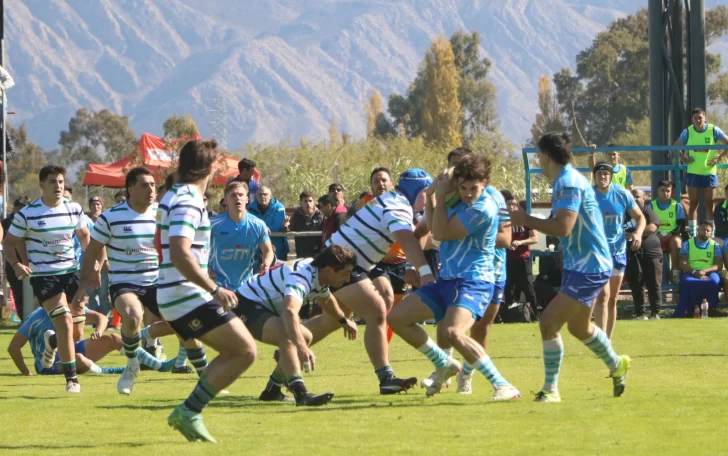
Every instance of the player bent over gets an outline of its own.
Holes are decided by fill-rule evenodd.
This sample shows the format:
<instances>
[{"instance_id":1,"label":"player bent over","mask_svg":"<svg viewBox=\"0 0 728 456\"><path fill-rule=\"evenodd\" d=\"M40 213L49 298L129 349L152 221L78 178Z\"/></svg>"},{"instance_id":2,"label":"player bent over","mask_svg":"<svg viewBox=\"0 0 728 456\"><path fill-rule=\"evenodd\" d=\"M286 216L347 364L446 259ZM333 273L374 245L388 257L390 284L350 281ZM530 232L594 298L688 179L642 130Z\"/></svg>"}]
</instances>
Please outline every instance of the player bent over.
<instances>
[{"instance_id":1,"label":"player bent over","mask_svg":"<svg viewBox=\"0 0 728 456\"><path fill-rule=\"evenodd\" d=\"M298 313L306 298L319 298L326 310L332 305L339 308L328 287L340 287L349 280L350 273L356 265L356 256L350 249L336 245L325 248L315 259L299 259L277 266L252 278L237 289L238 305L234 311L238 316L245 317L245 323L256 340L279 347L279 368L271 376L268 387L261 395L261 400L274 401L282 400L281 386L285 381L294 395L297 406L316 406L328 403L335 394L327 393L317 395L307 392L301 373L301 362L310 364L311 371L315 368L315 357L310 348L312 334L299 320ZM339 310L337 311L352 339L356 337L356 325Z\"/></svg>"},{"instance_id":2,"label":"player bent over","mask_svg":"<svg viewBox=\"0 0 728 456\"><path fill-rule=\"evenodd\" d=\"M437 374L425 395L431 396L439 392L446 381L461 371L460 363L448 355L430 339L417 322L434 318L438 323L438 339L445 348L454 347L472 366L486 377L496 392L491 400L502 401L520 397L520 392L502 377L480 344L466 334L483 316L494 291L494 263L496 240L500 220L498 204L485 191L490 175L490 163L487 159L471 155L463 158L454 169L451 180L447 173L439 176L434 186L436 201L434 208L430 197L427 204L427 219L431 220L433 237L439 241L442 266L439 280L418 289L391 311L386 321L398 335L430 359L436 367ZM455 183L461 200L452 208L446 208L446 198Z\"/></svg>"}]
</instances>

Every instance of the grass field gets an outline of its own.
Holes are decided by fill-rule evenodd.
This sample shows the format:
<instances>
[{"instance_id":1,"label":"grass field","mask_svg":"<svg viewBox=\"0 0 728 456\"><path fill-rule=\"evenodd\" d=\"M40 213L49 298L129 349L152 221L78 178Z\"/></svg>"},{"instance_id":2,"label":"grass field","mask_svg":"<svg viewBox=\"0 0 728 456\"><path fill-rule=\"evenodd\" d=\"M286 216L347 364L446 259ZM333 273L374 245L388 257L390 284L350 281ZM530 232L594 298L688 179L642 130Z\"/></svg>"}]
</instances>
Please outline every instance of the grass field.
<instances>
[{"instance_id":1,"label":"grass field","mask_svg":"<svg viewBox=\"0 0 728 456\"><path fill-rule=\"evenodd\" d=\"M312 392L334 391L336 396L330 405L317 409L303 409L287 404L265 404L256 401L273 366L271 347L259 345L259 357L252 369L229 388L231 396L217 398L205 412L205 423L220 444L190 444L165 424L171 409L190 393L197 376L142 372L131 397L116 394L117 376L82 376L82 394L66 395L62 377L20 377L5 350L15 329L0 328L0 454L36 454L47 449L56 454L194 454L301 454L507 454L617 454L622 455L727 454L728 442L726 434L728 394L726 370L728 319L697 320L627 321L618 324L614 348L634 359L625 396L615 400L605 366L575 339L565 336L566 354L560 387L562 404L535 404L529 392L536 392L542 384L541 346L537 324L499 325L494 328L490 353L503 375L521 390L524 397L513 403L489 403L492 391L483 377L475 377L473 396L456 395L454 386L429 400L421 389L396 396L378 396L377 382L360 341L348 342L338 333L314 348L318 361L318 370L306 377L307 385ZM396 337L391 350L392 365L399 375L427 376L431 371L431 363ZM106 366L122 365L125 359L116 353L98 364ZM177 344L171 338L164 341L169 355L176 353Z\"/></svg>"}]
</instances>

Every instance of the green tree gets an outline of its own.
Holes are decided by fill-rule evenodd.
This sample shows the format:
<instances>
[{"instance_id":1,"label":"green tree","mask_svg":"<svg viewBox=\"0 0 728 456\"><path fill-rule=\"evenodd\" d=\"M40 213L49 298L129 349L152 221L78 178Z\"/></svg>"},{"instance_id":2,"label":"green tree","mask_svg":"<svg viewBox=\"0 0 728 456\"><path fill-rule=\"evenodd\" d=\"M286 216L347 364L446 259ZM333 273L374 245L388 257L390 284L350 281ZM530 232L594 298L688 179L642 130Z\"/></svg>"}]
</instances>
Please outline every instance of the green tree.
<instances>
[{"instance_id":1,"label":"green tree","mask_svg":"<svg viewBox=\"0 0 728 456\"><path fill-rule=\"evenodd\" d=\"M129 127L129 117L114 114L105 109L95 112L83 108L78 110L76 114L69 122L69 129L60 133L59 143L61 147L60 161L64 164L79 162L86 164L102 161L102 153L104 156L104 162L111 162L116 161L130 154L134 148L138 139L135 133Z\"/></svg>"},{"instance_id":2,"label":"green tree","mask_svg":"<svg viewBox=\"0 0 728 456\"><path fill-rule=\"evenodd\" d=\"M551 79L547 76L541 76L539 79L539 112L534 123L531 128L531 144L534 145L543 134L550 132L560 132L564 131L564 127L558 105L553 95L551 87Z\"/></svg>"},{"instance_id":3,"label":"green tree","mask_svg":"<svg viewBox=\"0 0 728 456\"><path fill-rule=\"evenodd\" d=\"M426 69L427 83L426 106L423 116L426 138L430 141L449 147L459 147L462 142L461 132L462 114L458 93L458 73L455 64L455 59L450 42L445 37L435 38L426 55Z\"/></svg>"},{"instance_id":4,"label":"green tree","mask_svg":"<svg viewBox=\"0 0 728 456\"><path fill-rule=\"evenodd\" d=\"M370 95L365 106L365 112L367 120L367 138L370 138L375 135L377 128L377 118L383 112L382 106L383 102L382 97L378 90L375 89Z\"/></svg>"},{"instance_id":5,"label":"green tree","mask_svg":"<svg viewBox=\"0 0 728 456\"><path fill-rule=\"evenodd\" d=\"M168 141L174 140L180 138L192 138L198 134L198 130L194 121L190 115L180 116L174 114L167 119L166 119L163 125L163 132L164 138Z\"/></svg>"}]
</instances>

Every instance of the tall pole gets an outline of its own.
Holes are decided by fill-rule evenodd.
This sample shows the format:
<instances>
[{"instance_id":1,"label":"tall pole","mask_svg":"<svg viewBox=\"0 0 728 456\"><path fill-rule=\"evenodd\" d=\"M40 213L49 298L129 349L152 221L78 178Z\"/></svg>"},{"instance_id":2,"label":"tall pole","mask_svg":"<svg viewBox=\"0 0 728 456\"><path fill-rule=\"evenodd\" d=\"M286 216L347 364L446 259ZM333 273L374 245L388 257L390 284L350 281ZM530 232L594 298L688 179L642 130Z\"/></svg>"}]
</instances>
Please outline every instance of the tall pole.
<instances>
[{"instance_id":1,"label":"tall pole","mask_svg":"<svg viewBox=\"0 0 728 456\"><path fill-rule=\"evenodd\" d=\"M665 101L665 85L666 73L663 58L664 33L663 22L663 0L649 0L648 5L649 56L650 92L650 138L652 146L667 145L667 137ZM664 171L651 171L652 194L656 195L659 181L664 177ZM656 165L664 163L664 152L651 151L651 164Z\"/></svg>"},{"instance_id":2,"label":"tall pole","mask_svg":"<svg viewBox=\"0 0 728 456\"><path fill-rule=\"evenodd\" d=\"M706 52L705 29L705 13L703 0L690 0L690 18L689 22L690 32L690 73L691 101L690 110L697 108L701 108L705 109L707 104L706 89ZM699 221L706 219L706 208L703 202L702 190L699 195L698 216ZM713 211L712 207L707 209Z\"/></svg>"},{"instance_id":3,"label":"tall pole","mask_svg":"<svg viewBox=\"0 0 728 456\"><path fill-rule=\"evenodd\" d=\"M672 26L671 43L671 58L675 79L671 82L677 86L680 97L672 105L669 141L673 142L678 139L679 135L686 126L686 119L683 118L683 111L680 106L685 106L684 56L683 58L684 49L683 39L684 25L684 10L682 4L682 0L673 0L673 5L671 21Z\"/></svg>"}]
</instances>

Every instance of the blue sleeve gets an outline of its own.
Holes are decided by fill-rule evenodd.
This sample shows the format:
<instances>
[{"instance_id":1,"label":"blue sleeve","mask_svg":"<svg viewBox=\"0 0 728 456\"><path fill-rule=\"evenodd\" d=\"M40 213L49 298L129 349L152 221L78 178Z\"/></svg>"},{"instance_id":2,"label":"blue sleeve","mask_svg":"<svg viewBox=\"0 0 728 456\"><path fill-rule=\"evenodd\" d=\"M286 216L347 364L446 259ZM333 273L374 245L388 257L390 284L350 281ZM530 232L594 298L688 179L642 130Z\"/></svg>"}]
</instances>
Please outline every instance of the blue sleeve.
<instances>
[{"instance_id":1,"label":"blue sleeve","mask_svg":"<svg viewBox=\"0 0 728 456\"><path fill-rule=\"evenodd\" d=\"M282 228L284 220L286 215L285 211L285 207L280 206L276 211L275 215L273 219L273 227L271 227L272 232L273 231L280 231Z\"/></svg>"},{"instance_id":2,"label":"blue sleeve","mask_svg":"<svg viewBox=\"0 0 728 456\"><path fill-rule=\"evenodd\" d=\"M578 212L582 202L583 196L582 194L583 190L575 187L561 187L560 184L557 188L555 185L553 192L553 209L552 211L555 215L558 210L565 209L574 212Z\"/></svg>"},{"instance_id":3,"label":"blue sleeve","mask_svg":"<svg viewBox=\"0 0 728 456\"><path fill-rule=\"evenodd\" d=\"M625 207L627 211L634 209L637 205L635 200L631 193L627 190L625 188L622 193L624 200Z\"/></svg>"},{"instance_id":4,"label":"blue sleeve","mask_svg":"<svg viewBox=\"0 0 728 456\"><path fill-rule=\"evenodd\" d=\"M629 168L626 168L626 182L627 184L631 184L633 183L632 176L631 172Z\"/></svg>"},{"instance_id":5,"label":"blue sleeve","mask_svg":"<svg viewBox=\"0 0 728 456\"><path fill-rule=\"evenodd\" d=\"M683 255L688 255L689 253L689 242L683 242L680 250L680 254Z\"/></svg>"},{"instance_id":6,"label":"blue sleeve","mask_svg":"<svg viewBox=\"0 0 728 456\"><path fill-rule=\"evenodd\" d=\"M728 139L726 135L719 127L715 126L714 127L714 140L717 144L720 141Z\"/></svg>"},{"instance_id":7,"label":"blue sleeve","mask_svg":"<svg viewBox=\"0 0 728 456\"><path fill-rule=\"evenodd\" d=\"M463 226L470 235L481 230L488 224L486 222L497 216L497 209L493 204L492 208L495 210L489 210L489 206L477 203L464 208L464 209L456 214Z\"/></svg>"},{"instance_id":8,"label":"blue sleeve","mask_svg":"<svg viewBox=\"0 0 728 456\"><path fill-rule=\"evenodd\" d=\"M31 337L30 331L31 327L35 320L34 315L31 314L23 323L18 330L18 331L21 335L27 339L30 339Z\"/></svg>"},{"instance_id":9,"label":"blue sleeve","mask_svg":"<svg viewBox=\"0 0 728 456\"><path fill-rule=\"evenodd\" d=\"M259 224L259 234L257 243L259 244L264 243L268 241L270 241L269 231L267 227L263 224Z\"/></svg>"},{"instance_id":10,"label":"blue sleeve","mask_svg":"<svg viewBox=\"0 0 728 456\"><path fill-rule=\"evenodd\" d=\"M688 138L688 129L685 129L681 134L677 140L683 144L687 144Z\"/></svg>"},{"instance_id":11,"label":"blue sleeve","mask_svg":"<svg viewBox=\"0 0 728 456\"><path fill-rule=\"evenodd\" d=\"M686 214L683 206L679 201L676 206L676 219L679 220L685 220L686 218Z\"/></svg>"},{"instance_id":12,"label":"blue sleeve","mask_svg":"<svg viewBox=\"0 0 728 456\"><path fill-rule=\"evenodd\" d=\"M714 257L717 258L721 258L722 260L722 255L721 246L716 242L714 246Z\"/></svg>"}]
</instances>

